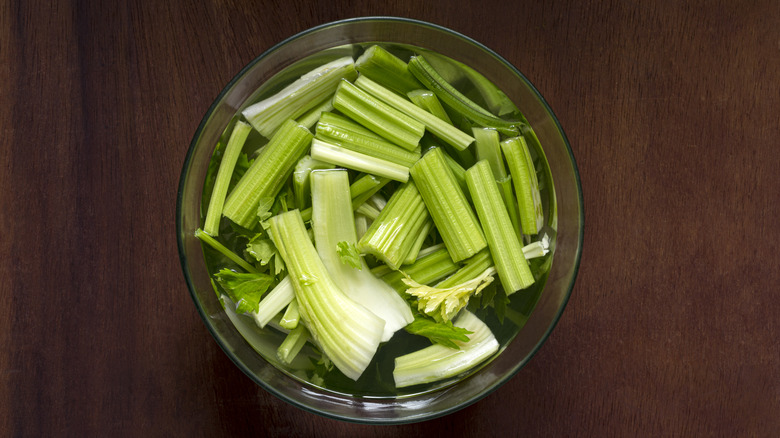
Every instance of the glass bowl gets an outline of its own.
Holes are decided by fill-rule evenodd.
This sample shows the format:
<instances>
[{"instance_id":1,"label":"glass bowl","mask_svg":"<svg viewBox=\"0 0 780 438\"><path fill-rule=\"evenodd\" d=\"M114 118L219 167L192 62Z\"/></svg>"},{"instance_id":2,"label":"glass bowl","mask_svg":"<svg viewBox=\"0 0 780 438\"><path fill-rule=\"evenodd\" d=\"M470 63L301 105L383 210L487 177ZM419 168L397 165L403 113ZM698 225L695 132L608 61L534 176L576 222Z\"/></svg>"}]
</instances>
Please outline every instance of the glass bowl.
<instances>
[{"instance_id":1,"label":"glass bowl","mask_svg":"<svg viewBox=\"0 0 780 438\"><path fill-rule=\"evenodd\" d=\"M184 275L196 308L213 337L234 363L255 382L267 391L299 408L328 417L353 422L383 424L416 422L449 414L482 399L517 374L543 344L561 316L573 288L579 264L583 237L583 203L578 171L567 139L553 112L536 89L518 70L497 54L474 40L443 27L420 21L389 17L366 17L333 22L306 30L274 46L256 58L233 78L207 111L194 136L185 159L179 185L176 218L178 246ZM374 42L384 42L417 51L431 51L474 68L506 94L518 107L533 128L544 150L554 185L554 195L548 196L547 213L548 232L555 235L551 267L541 293L532 303L522 329L498 356L466 377L426 392L396 397L353 396L322 389L298 379L261 357L247 342L221 306L210 282L200 241L193 234L201 224L203 184L215 146L236 113L262 95L278 89L312 67L324 51L339 54Z\"/></svg>"}]
</instances>

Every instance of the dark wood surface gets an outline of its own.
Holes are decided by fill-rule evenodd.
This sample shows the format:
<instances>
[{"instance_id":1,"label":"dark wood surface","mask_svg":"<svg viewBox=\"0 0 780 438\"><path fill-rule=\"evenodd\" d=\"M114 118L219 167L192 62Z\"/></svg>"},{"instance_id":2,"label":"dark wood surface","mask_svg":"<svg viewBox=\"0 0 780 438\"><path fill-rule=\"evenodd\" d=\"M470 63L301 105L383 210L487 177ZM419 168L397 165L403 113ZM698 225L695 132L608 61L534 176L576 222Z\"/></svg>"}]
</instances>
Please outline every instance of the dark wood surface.
<instances>
[{"instance_id":1,"label":"dark wood surface","mask_svg":"<svg viewBox=\"0 0 780 438\"><path fill-rule=\"evenodd\" d=\"M0 288L0 436L357 436L511 435L520 436L780 436L780 267L780 207L780 5L777 1L621 2L392 1L383 6L347 1L104 1L0 1ZM230 78L254 57L281 40L316 24L360 15L397 15L444 25L485 43L522 70L548 100L568 135L579 166L585 200L586 230L580 274L567 309L550 339L522 372L492 395L454 415L414 425L379 427L342 423L297 410L254 385L220 350L197 315L183 280L175 243L174 214L179 171L192 135L211 102Z\"/></svg>"}]
</instances>

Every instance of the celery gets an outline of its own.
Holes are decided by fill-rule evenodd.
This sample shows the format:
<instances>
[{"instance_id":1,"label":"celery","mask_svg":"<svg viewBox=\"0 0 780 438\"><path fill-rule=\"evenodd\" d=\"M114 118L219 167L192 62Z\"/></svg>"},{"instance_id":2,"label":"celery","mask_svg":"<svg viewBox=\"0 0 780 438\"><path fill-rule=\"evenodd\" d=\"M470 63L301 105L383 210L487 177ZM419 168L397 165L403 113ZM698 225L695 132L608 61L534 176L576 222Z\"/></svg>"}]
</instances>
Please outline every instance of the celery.
<instances>
[{"instance_id":1,"label":"celery","mask_svg":"<svg viewBox=\"0 0 780 438\"><path fill-rule=\"evenodd\" d=\"M417 238L413 244L403 263L405 265L414 263L417 259L420 251L429 233L433 227L433 223L432 219L428 218L425 222L420 230Z\"/></svg>"},{"instance_id":2,"label":"celery","mask_svg":"<svg viewBox=\"0 0 780 438\"><path fill-rule=\"evenodd\" d=\"M410 278L404 278L403 281L408 287L405 292L411 296L416 297L418 310L431 317L438 322L448 322L462 309L467 306L471 296L480 294L482 290L492 283L496 271L495 267L490 267L477 276L465 282L446 288L421 284Z\"/></svg>"},{"instance_id":3,"label":"celery","mask_svg":"<svg viewBox=\"0 0 780 438\"><path fill-rule=\"evenodd\" d=\"M468 335L469 342L454 341L460 349L455 349L436 344L396 358L393 374L395 383L398 388L436 381L455 376L472 368L482 363L498 351L499 345L495 337L487 326L478 318L465 309L453 322L454 326L466 329L472 333Z\"/></svg>"},{"instance_id":4,"label":"celery","mask_svg":"<svg viewBox=\"0 0 780 438\"><path fill-rule=\"evenodd\" d=\"M333 164L314 159L310 155L306 155L297 162L293 175L293 190L295 197L295 204L298 209L303 209L309 206L311 193L310 192L310 175L312 170L323 169L330 169L334 167Z\"/></svg>"},{"instance_id":5,"label":"celery","mask_svg":"<svg viewBox=\"0 0 780 438\"><path fill-rule=\"evenodd\" d=\"M307 73L274 95L250 106L243 110L243 114L251 125L266 138L271 138L275 133L277 129L289 119L296 119L310 110L320 105L333 94L343 78L354 79L356 72L352 58L347 56L333 61Z\"/></svg>"},{"instance_id":6,"label":"celery","mask_svg":"<svg viewBox=\"0 0 780 438\"><path fill-rule=\"evenodd\" d=\"M425 126L421 123L387 104L375 98L348 81L342 80L333 98L333 105L335 109L377 134L397 145L411 151L416 149L425 130Z\"/></svg>"},{"instance_id":7,"label":"celery","mask_svg":"<svg viewBox=\"0 0 780 438\"><path fill-rule=\"evenodd\" d=\"M510 295L518 290L527 288L535 281L522 250L522 246L513 228L489 164L486 160L482 160L467 170L466 178L476 210L487 239L488 245L500 279L506 293Z\"/></svg>"},{"instance_id":8,"label":"celery","mask_svg":"<svg viewBox=\"0 0 780 438\"><path fill-rule=\"evenodd\" d=\"M405 166L357 152L313 138L311 145L311 156L315 159L347 168L372 174L377 176L389 178L401 182L406 182L409 177L409 168Z\"/></svg>"},{"instance_id":9,"label":"celery","mask_svg":"<svg viewBox=\"0 0 780 438\"><path fill-rule=\"evenodd\" d=\"M407 303L389 286L371 273L365 261L361 257L359 269L343 264L336 249L340 244L355 245L357 240L352 211L347 172L342 170L312 172L313 211L312 224L317 251L324 265L339 288L349 297L365 307L385 321L382 341L388 341L396 331L402 328L414 319Z\"/></svg>"},{"instance_id":10,"label":"celery","mask_svg":"<svg viewBox=\"0 0 780 438\"><path fill-rule=\"evenodd\" d=\"M434 148L423 156L410 170L412 176L440 234L452 257L453 261L458 262L471 256L487 246L484 236L476 217L447 163L440 148Z\"/></svg>"},{"instance_id":11,"label":"celery","mask_svg":"<svg viewBox=\"0 0 780 438\"><path fill-rule=\"evenodd\" d=\"M252 129L250 125L241 121L237 121L229 139L217 174L203 227L203 231L212 236L217 236L219 231L219 223L222 216L222 212L230 181L236 164L247 137Z\"/></svg>"},{"instance_id":12,"label":"celery","mask_svg":"<svg viewBox=\"0 0 780 438\"><path fill-rule=\"evenodd\" d=\"M313 135L304 127L289 119L278 130L266 146L261 156L256 159L228 196L224 209L223 214L236 223L246 228L253 228L257 221L257 206L262 198L275 196L291 173L296 163L305 154Z\"/></svg>"},{"instance_id":13,"label":"celery","mask_svg":"<svg viewBox=\"0 0 780 438\"><path fill-rule=\"evenodd\" d=\"M397 291L401 292L408 289L403 280L408 276L415 281L422 284L428 284L452 274L458 270L458 265L452 259L446 248L442 245L437 245L430 251L421 252L417 260L412 264L403 266L401 271L390 271L382 274L378 270L374 271L375 275L379 274L385 282L389 284Z\"/></svg>"},{"instance_id":14,"label":"celery","mask_svg":"<svg viewBox=\"0 0 780 438\"><path fill-rule=\"evenodd\" d=\"M295 329L299 324L300 314L297 303L297 302L294 298L289 304L286 309L279 322L280 326L286 329L291 330Z\"/></svg>"},{"instance_id":15,"label":"celery","mask_svg":"<svg viewBox=\"0 0 780 438\"><path fill-rule=\"evenodd\" d=\"M474 138L447 122L427 111L417 106L408 100L396 94L374 81L364 76L359 76L354 82L356 86L373 96L424 125L426 129L445 142L458 150L462 150L468 147L474 142Z\"/></svg>"},{"instance_id":16,"label":"celery","mask_svg":"<svg viewBox=\"0 0 780 438\"><path fill-rule=\"evenodd\" d=\"M421 156L419 148L412 151L407 150L389 142L380 136L345 117L332 113L323 113L316 126L315 137L332 144L357 152L396 163L408 167L414 164Z\"/></svg>"},{"instance_id":17,"label":"celery","mask_svg":"<svg viewBox=\"0 0 780 438\"><path fill-rule=\"evenodd\" d=\"M449 116L439 100L433 92L429 90L417 89L407 93L407 97L417 106L424 109L429 112L450 124L453 124Z\"/></svg>"},{"instance_id":18,"label":"celery","mask_svg":"<svg viewBox=\"0 0 780 438\"><path fill-rule=\"evenodd\" d=\"M411 90L421 88L422 84L409 72L406 62L397 57L380 46L374 45L366 50L355 62L356 68L360 74L370 78L380 83L398 93L404 94Z\"/></svg>"},{"instance_id":19,"label":"celery","mask_svg":"<svg viewBox=\"0 0 780 438\"><path fill-rule=\"evenodd\" d=\"M506 207L510 220L516 233L521 239L521 227L516 200L514 195L511 177L507 173L500 144L500 135L496 130L488 128L479 128L475 127L473 130L475 140L477 160L486 159L489 163L494 176L499 187L499 191Z\"/></svg>"},{"instance_id":20,"label":"celery","mask_svg":"<svg viewBox=\"0 0 780 438\"><path fill-rule=\"evenodd\" d=\"M448 288L468 281L476 277L487 269L494 265L490 251L486 248L465 261L462 267L461 267L453 274L442 281L435 285L438 288Z\"/></svg>"},{"instance_id":21,"label":"celery","mask_svg":"<svg viewBox=\"0 0 780 438\"><path fill-rule=\"evenodd\" d=\"M429 216L428 212L415 183L411 181L400 186L393 194L386 205L358 243L358 247L361 252L374 255L393 269L398 269L410 252Z\"/></svg>"},{"instance_id":22,"label":"celery","mask_svg":"<svg viewBox=\"0 0 780 438\"><path fill-rule=\"evenodd\" d=\"M482 126L496 129L507 135L517 135L518 131L517 126L522 122L514 120L504 120L494 115L477 104L461 93L450 84L444 80L438 72L421 56L413 56L408 63L409 71L427 88L433 92L445 104L468 119Z\"/></svg>"},{"instance_id":23,"label":"celery","mask_svg":"<svg viewBox=\"0 0 780 438\"><path fill-rule=\"evenodd\" d=\"M195 237L208 245L222 254L248 272L256 273L259 270L239 256L208 234L199 228L195 232Z\"/></svg>"},{"instance_id":24,"label":"celery","mask_svg":"<svg viewBox=\"0 0 780 438\"><path fill-rule=\"evenodd\" d=\"M291 330L280 345L277 351L277 357L283 362L289 365L305 344L309 337L305 326L301 325L298 325Z\"/></svg>"},{"instance_id":25,"label":"celery","mask_svg":"<svg viewBox=\"0 0 780 438\"><path fill-rule=\"evenodd\" d=\"M298 210L293 210L269 218L270 234L287 267L295 292L302 320L316 342L327 356L342 373L350 379L357 380L371 361L382 339L385 321L348 297L335 283L322 262L310 240Z\"/></svg>"},{"instance_id":26,"label":"celery","mask_svg":"<svg viewBox=\"0 0 780 438\"><path fill-rule=\"evenodd\" d=\"M353 210L355 210L389 182L390 178L378 177L370 174L366 174L355 180L350 187L350 195L352 198ZM312 211L311 207L301 211L301 215L304 221L308 221L311 220Z\"/></svg>"},{"instance_id":27,"label":"celery","mask_svg":"<svg viewBox=\"0 0 780 438\"><path fill-rule=\"evenodd\" d=\"M311 130L320 119L323 114L327 114L333 110L332 100L330 98L324 102L308 111L308 112L297 119L298 123L306 127Z\"/></svg>"},{"instance_id":28,"label":"celery","mask_svg":"<svg viewBox=\"0 0 780 438\"><path fill-rule=\"evenodd\" d=\"M381 212L374 207L366 203L362 203L355 211L356 214L360 214L372 220L375 220Z\"/></svg>"},{"instance_id":29,"label":"celery","mask_svg":"<svg viewBox=\"0 0 780 438\"><path fill-rule=\"evenodd\" d=\"M510 169L520 212L520 220L523 233L529 235L539 234L544 222L544 217L536 172L526 141L522 136L508 138L500 143Z\"/></svg>"},{"instance_id":30,"label":"celery","mask_svg":"<svg viewBox=\"0 0 780 438\"><path fill-rule=\"evenodd\" d=\"M270 292L267 292L258 305L258 310L249 314L254 320L258 327L263 328L267 324L280 312L294 300L294 290L289 276L285 276Z\"/></svg>"}]
</instances>

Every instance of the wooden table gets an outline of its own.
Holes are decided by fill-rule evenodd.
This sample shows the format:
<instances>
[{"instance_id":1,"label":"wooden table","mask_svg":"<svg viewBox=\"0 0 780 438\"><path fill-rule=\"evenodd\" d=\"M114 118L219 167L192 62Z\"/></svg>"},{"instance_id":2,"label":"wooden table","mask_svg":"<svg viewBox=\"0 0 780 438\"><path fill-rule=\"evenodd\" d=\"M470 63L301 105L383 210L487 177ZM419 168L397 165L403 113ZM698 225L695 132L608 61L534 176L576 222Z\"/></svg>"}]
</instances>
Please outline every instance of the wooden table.
<instances>
[{"instance_id":1,"label":"wooden table","mask_svg":"<svg viewBox=\"0 0 780 438\"><path fill-rule=\"evenodd\" d=\"M335 0L315 5L302 1L135 2L7 1L0 3L0 283L4 305L0 306L0 436L240 436L343 435L390 436L491 435L532 436L780 436L780 254L780 29L780 4L776 1L532 2L454 1L436 5L421 1L397 0L382 6ZM566 311L547 343L519 375L488 397L454 415L414 425L379 427L342 423L295 409L254 385L220 350L195 311L181 273L175 240L174 213L179 172L192 135L213 99L238 70L273 44L315 24L361 15L397 15L444 25L486 44L520 68L547 99L567 133L579 166L585 200L586 230L580 274Z\"/></svg>"}]
</instances>

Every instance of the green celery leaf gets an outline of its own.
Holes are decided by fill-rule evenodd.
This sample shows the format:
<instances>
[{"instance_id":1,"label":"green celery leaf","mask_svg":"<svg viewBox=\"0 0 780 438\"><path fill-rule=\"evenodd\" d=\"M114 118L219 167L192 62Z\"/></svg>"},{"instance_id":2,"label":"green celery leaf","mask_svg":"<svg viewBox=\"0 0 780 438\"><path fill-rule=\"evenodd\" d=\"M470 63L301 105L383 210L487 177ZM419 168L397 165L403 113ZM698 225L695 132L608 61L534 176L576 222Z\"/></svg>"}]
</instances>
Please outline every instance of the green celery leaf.
<instances>
[{"instance_id":1,"label":"green celery leaf","mask_svg":"<svg viewBox=\"0 0 780 438\"><path fill-rule=\"evenodd\" d=\"M267 290L273 282L274 277L266 274L258 273L238 273L225 268L215 275L216 280L228 294L237 305L236 313L244 313L256 311L259 307L259 302L262 296Z\"/></svg>"},{"instance_id":2,"label":"green celery leaf","mask_svg":"<svg viewBox=\"0 0 780 438\"><path fill-rule=\"evenodd\" d=\"M457 340L463 342L469 342L467 335L473 333L466 329L454 326L451 321L441 322L436 322L428 318L417 315L414 321L406 326L405 330L412 334L427 337L431 342L455 349L460 349L458 345L452 340Z\"/></svg>"},{"instance_id":3,"label":"green celery leaf","mask_svg":"<svg viewBox=\"0 0 780 438\"><path fill-rule=\"evenodd\" d=\"M357 248L355 244L346 241L342 241L337 244L337 252L340 258L342 263L349 265L356 269L361 270L362 266L360 253Z\"/></svg>"}]
</instances>

